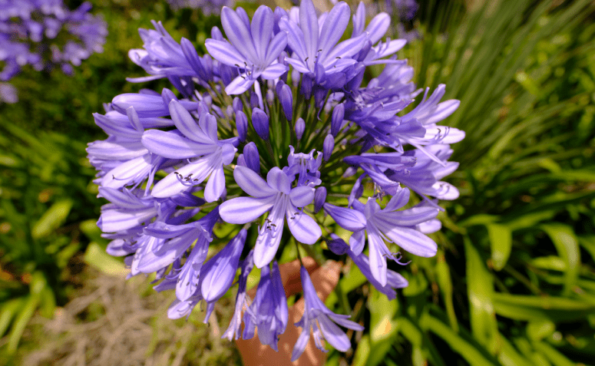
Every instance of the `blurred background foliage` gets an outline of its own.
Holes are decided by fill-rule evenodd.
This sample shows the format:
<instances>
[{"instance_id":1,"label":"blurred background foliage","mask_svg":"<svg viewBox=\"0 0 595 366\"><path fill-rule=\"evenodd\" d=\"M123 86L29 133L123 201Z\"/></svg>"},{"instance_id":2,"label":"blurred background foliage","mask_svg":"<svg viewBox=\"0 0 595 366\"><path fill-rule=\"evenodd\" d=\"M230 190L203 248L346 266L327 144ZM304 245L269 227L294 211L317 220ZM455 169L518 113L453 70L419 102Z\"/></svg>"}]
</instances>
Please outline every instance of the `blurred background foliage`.
<instances>
[{"instance_id":1,"label":"blurred background foliage","mask_svg":"<svg viewBox=\"0 0 595 366\"><path fill-rule=\"evenodd\" d=\"M367 285L362 275L349 262L337 290L326 302L337 311L349 310L354 318L367 324L365 334L352 334L354 349L346 354L330 351L328 365L595 365L595 120L595 8L591 1L542 1L530 0L500 1L422 0L416 18L404 26L421 34L400 52L415 69L418 87L447 85L447 97L461 99L461 107L446 123L466 131L468 137L456 146L454 160L462 164L450 181L461 189L461 198L445 205L444 230L434 235L440 249L436 258L413 258L410 265L398 269L411 283L392 303ZM19 104L0 104L0 348L0 363L18 363L25 354L39 346L43 336L30 321L36 314L50 318L89 287L88 264L109 275L118 275L120 263L103 253L104 243L95 225L101 202L95 198L96 188L91 182L94 172L85 159L85 143L104 137L90 116L117 94L139 90L143 86L127 83L124 78L143 74L126 56L129 49L143 47L137 29L151 27L150 20L161 20L174 38L187 37L200 48L219 18L188 9L173 13L165 2L146 2L139 0L95 0L93 13L104 15L110 31L104 52L84 61L71 78L58 72L38 73L28 69L11 81L19 92ZM238 359L228 346L200 343L218 363L237 363ZM199 339L189 337L175 347L190 350L181 356L182 363L197 364ZM163 332L163 308L148 323L155 333ZM108 314L102 306L76 321L81 322ZM144 352L149 358L163 339L157 336ZM198 324L202 315L191 316L191 324ZM71 8L81 2L70 1Z\"/></svg>"}]
</instances>

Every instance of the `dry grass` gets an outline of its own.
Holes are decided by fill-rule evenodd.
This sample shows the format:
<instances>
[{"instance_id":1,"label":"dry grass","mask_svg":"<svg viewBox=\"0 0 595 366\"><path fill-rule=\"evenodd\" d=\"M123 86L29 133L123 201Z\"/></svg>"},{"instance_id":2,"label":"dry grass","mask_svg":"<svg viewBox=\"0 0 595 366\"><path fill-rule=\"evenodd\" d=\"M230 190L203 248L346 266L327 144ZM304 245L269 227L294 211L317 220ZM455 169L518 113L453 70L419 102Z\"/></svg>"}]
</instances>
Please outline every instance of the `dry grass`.
<instances>
[{"instance_id":1,"label":"dry grass","mask_svg":"<svg viewBox=\"0 0 595 366\"><path fill-rule=\"evenodd\" d=\"M226 340L222 340L219 325L226 328L233 308L230 298L221 299L208 327L201 323L204 313L197 307L188 321L182 320L172 321L167 318L166 311L174 297L174 293L157 293L150 288L149 279L137 277L127 281L120 277L108 276L87 268L91 278L86 284L66 306L57 310L53 319L36 318L26 335L27 343L38 343L34 350L23 356L23 364L33 366L49 365L70 366L103 366L107 365L138 366L239 364L239 357L235 347Z\"/></svg>"}]
</instances>

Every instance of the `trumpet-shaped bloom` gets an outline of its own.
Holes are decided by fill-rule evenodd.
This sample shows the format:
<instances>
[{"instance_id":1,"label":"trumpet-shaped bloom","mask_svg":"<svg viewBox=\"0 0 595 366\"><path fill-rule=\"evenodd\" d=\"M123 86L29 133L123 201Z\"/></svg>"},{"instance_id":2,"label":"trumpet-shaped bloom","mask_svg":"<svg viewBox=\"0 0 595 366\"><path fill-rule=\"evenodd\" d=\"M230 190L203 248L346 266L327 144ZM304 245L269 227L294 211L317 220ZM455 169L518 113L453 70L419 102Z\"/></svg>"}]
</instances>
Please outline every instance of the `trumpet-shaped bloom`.
<instances>
[{"instance_id":1,"label":"trumpet-shaped bloom","mask_svg":"<svg viewBox=\"0 0 595 366\"><path fill-rule=\"evenodd\" d=\"M231 163L237 150L234 145L237 139L219 141L217 135L217 122L214 116L207 113L202 115L197 123L190 113L176 100L172 100L169 105L171 116L176 126L181 133L152 130L146 132L142 138L143 145L149 150L155 154L163 157L175 159L184 159L197 158L197 159L171 173L156 184L151 193L155 197L169 197L188 190L193 186L202 183L206 178L210 177L205 189L205 199L209 202L215 201L220 198L225 189L225 180L223 166Z\"/></svg>"},{"instance_id":2,"label":"trumpet-shaped bloom","mask_svg":"<svg viewBox=\"0 0 595 366\"><path fill-rule=\"evenodd\" d=\"M364 327L347 319L351 316L345 315L339 315L330 311L318 297L307 270L302 266L300 272L305 301L305 305L303 317L296 325L303 329L294 347L292 355L292 361L297 360L304 350L310 337L312 327L316 345L321 351L326 352L321 340L325 340L337 350L344 352L350 348L351 344L346 335L335 323L352 330L361 331Z\"/></svg>"},{"instance_id":3,"label":"trumpet-shaped bloom","mask_svg":"<svg viewBox=\"0 0 595 366\"><path fill-rule=\"evenodd\" d=\"M247 311L244 316L245 327L243 335L243 339L251 339L254 335L255 328L258 328L258 336L261 344L268 345L276 351L278 351L277 345L279 336L284 333L288 319L288 311L287 302L277 262L274 261L272 270L267 266L263 267L261 271L261 278L254 301Z\"/></svg>"},{"instance_id":4,"label":"trumpet-shaped bloom","mask_svg":"<svg viewBox=\"0 0 595 366\"><path fill-rule=\"evenodd\" d=\"M244 224L256 220L270 210L270 212L264 223L259 229L259 234L254 250L254 262L257 267L261 268L270 263L278 249L286 217L289 229L297 241L306 244L313 244L321 237L321 230L317 223L309 216L298 209L312 203L314 196L314 189L307 186L291 188L291 179L280 169L275 167L269 171L266 181L249 168L237 166L234 171L235 180L242 190L251 196L234 198L223 203L220 207L221 218L226 222L234 224Z\"/></svg>"},{"instance_id":5,"label":"trumpet-shaped bloom","mask_svg":"<svg viewBox=\"0 0 595 366\"><path fill-rule=\"evenodd\" d=\"M226 93L230 95L241 94L250 88L259 77L269 80L278 78L288 70L287 66L277 62L278 57L287 44L287 35L283 33L273 34L274 18L272 10L265 6L260 6L255 13L250 25L242 16L245 12L235 11L227 7L223 8L221 16L222 24L229 41L210 39L206 41L205 46L213 58L226 65L237 67L240 71L240 75L233 80L226 88Z\"/></svg>"},{"instance_id":6,"label":"trumpet-shaped bloom","mask_svg":"<svg viewBox=\"0 0 595 366\"><path fill-rule=\"evenodd\" d=\"M393 242L412 254L424 257L430 257L436 255L437 247L435 242L417 229L416 225L435 218L438 213L438 208L428 207L396 211L404 206L409 200L410 190L401 188L394 195L383 210L374 199L369 199L366 206L355 200L354 210L334 206L330 204L325 204L325 211L343 228L353 232L350 242L351 249L355 255L361 254L364 248L366 233L368 240L370 270L374 278L384 287L387 283L387 270L386 257L399 262L399 257L388 250L385 241Z\"/></svg>"},{"instance_id":7,"label":"trumpet-shaped bloom","mask_svg":"<svg viewBox=\"0 0 595 366\"><path fill-rule=\"evenodd\" d=\"M236 298L234 314L226 331L221 338L226 338L231 341L233 339L240 339L240 330L242 319L242 313L243 309L248 307L250 301L246 291L248 277L253 267L253 250L251 250L247 256L242 262L241 266L241 270Z\"/></svg>"}]
</instances>

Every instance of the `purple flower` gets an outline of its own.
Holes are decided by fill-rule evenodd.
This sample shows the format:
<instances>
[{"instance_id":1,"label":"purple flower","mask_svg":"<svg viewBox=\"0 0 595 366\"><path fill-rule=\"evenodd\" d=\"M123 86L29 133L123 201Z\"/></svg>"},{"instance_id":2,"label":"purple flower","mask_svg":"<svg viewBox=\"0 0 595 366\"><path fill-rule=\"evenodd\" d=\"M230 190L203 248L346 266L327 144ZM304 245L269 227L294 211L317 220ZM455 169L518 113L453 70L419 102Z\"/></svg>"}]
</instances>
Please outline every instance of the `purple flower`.
<instances>
[{"instance_id":1,"label":"purple flower","mask_svg":"<svg viewBox=\"0 0 595 366\"><path fill-rule=\"evenodd\" d=\"M254 108L252 115L252 123L254 128L258 135L264 140L269 140L269 117L265 112L258 108Z\"/></svg>"},{"instance_id":2,"label":"purple flower","mask_svg":"<svg viewBox=\"0 0 595 366\"><path fill-rule=\"evenodd\" d=\"M83 3L78 9L71 11L63 4L62 0L45 1L30 0L4 1L0 7L0 61L5 65L0 74L0 80L8 80L20 72L21 68L27 64L32 65L34 69L39 71L60 68L68 75L72 74L74 66L78 66L94 52L102 52L107 34L107 24L99 17L92 16L89 12L92 8L89 3ZM63 34L59 41L56 36L60 33Z\"/></svg>"},{"instance_id":3,"label":"purple flower","mask_svg":"<svg viewBox=\"0 0 595 366\"><path fill-rule=\"evenodd\" d=\"M334 253L339 255L348 254L360 270L372 285L379 291L385 294L389 300L394 300L396 297L396 291L393 289L404 288L408 286L408 282L404 277L392 270L387 270L387 281L386 285L383 285L379 282L374 277L370 269L369 259L365 254L361 253L357 255L353 252L345 242L335 234L331 234L332 240L327 242L329 247Z\"/></svg>"},{"instance_id":4,"label":"purple flower","mask_svg":"<svg viewBox=\"0 0 595 366\"><path fill-rule=\"evenodd\" d=\"M265 6L260 6L255 13L251 24L247 24L240 14L245 14L242 8L242 13L226 7L223 8L221 18L222 24L230 43L213 39L208 39L205 44L210 54L217 60L224 64L237 67L240 71L240 75L233 80L226 88L226 93L230 95L241 94L250 88L259 77L269 80L278 78L289 69L286 66L277 62L277 58L287 44L287 37L285 33L279 33L273 37L274 17L272 10Z\"/></svg>"},{"instance_id":5,"label":"purple flower","mask_svg":"<svg viewBox=\"0 0 595 366\"><path fill-rule=\"evenodd\" d=\"M330 134L325 137L325 139L323 143L323 157L325 161L329 161L331 156L334 149L334 138L332 134Z\"/></svg>"},{"instance_id":6,"label":"purple flower","mask_svg":"<svg viewBox=\"0 0 595 366\"><path fill-rule=\"evenodd\" d=\"M384 240L395 243L405 250L417 256L428 257L435 256L437 249L436 243L418 230L416 225L435 218L439 210L433 207L420 207L416 209L411 209L396 211L404 206L409 200L409 189L399 189L383 210L375 200L370 198L365 206L358 201L354 202L355 211L325 203L325 211L343 228L353 232L350 241L350 247L355 255L361 254L364 247L366 233L368 238L370 269L374 278L384 287L387 283L387 270L386 257L390 258L398 262L400 257L388 250Z\"/></svg>"},{"instance_id":7,"label":"purple flower","mask_svg":"<svg viewBox=\"0 0 595 366\"><path fill-rule=\"evenodd\" d=\"M155 291L175 291L176 299L167 311L170 318L186 317L199 302L206 300L206 322L218 301L233 285L238 266L240 270L234 315L223 338L238 338L244 320L244 338L252 338L257 327L260 341L276 350L279 337L287 326L287 304L275 257L288 243L314 245L322 235L318 222L329 214L337 224L325 222L328 248L338 255L349 255L370 283L390 299L396 298L396 289L408 286L405 278L387 268L386 257L401 264L401 253L390 253L387 241L416 256L434 256L438 245L425 235L440 230L439 200L459 197L457 188L441 180L459 167L457 163L448 161L453 152L449 145L463 139L463 131L438 125L460 105L456 100L441 101L446 89L442 85L418 98L421 92L412 81L413 69L395 55L406 40L384 38L391 25L391 16L380 12L366 25L366 9L361 3L353 17L351 37L341 40L350 22L350 7L338 0L330 12L317 15L311 0L302 0L301 5L288 11L260 6L251 20L245 10L223 8L221 20L227 39L219 28L213 27L206 45L210 55L203 55L186 39L176 42L158 21L154 30L140 30L145 47L130 51L130 56L148 75L128 81L137 82L163 78L179 91L180 99L168 87L158 92L149 89L119 95L104 106L105 114L94 114L96 124L108 134L107 139L89 144L89 160L96 169L100 195L111 202L103 207L98 225L110 241L108 254L125 257L131 276L155 272ZM292 356L295 361L304 350L312 328L319 349L324 338L339 351L348 350L351 342L336 324L360 331L362 327L327 309L316 295L307 272L302 268L305 309L300 325L303 329ZM11 56L0 77L18 72L22 64L38 62L26 47L0 36L0 52L6 39ZM221 219L225 231L239 233L207 262L207 253L214 251L213 226ZM55 36L60 24L39 23L36 18L28 18L25 31L34 37ZM246 293L248 275L254 265L261 268L261 279L253 304ZM58 59L66 54L75 64L85 57L86 50L71 43L64 50L50 49ZM348 245L334 233L337 226L352 232ZM405 210L410 202L410 189L422 202ZM28 7L14 7L9 14L29 14ZM82 7L71 19L83 17L88 8ZM368 69L372 64L383 69L379 74ZM48 7L48 12L59 12L59 7ZM374 193L363 189L373 183ZM422 101L411 108L416 98ZM278 164L286 157L287 165Z\"/></svg>"},{"instance_id":8,"label":"purple flower","mask_svg":"<svg viewBox=\"0 0 595 366\"><path fill-rule=\"evenodd\" d=\"M219 141L217 135L217 122L214 116L206 113L199 118L198 124L189 112L176 100L172 100L168 106L173 120L180 133L157 130L149 130L143 134L142 143L150 152L163 157L173 159L184 159L197 158L197 159L170 174L155 185L151 193L155 197L169 197L188 190L193 186L201 183L210 176L209 180L205 188L205 199L209 202L216 201L223 193L225 189L225 181L223 166L231 163L237 150L234 146L236 139Z\"/></svg>"},{"instance_id":9,"label":"purple flower","mask_svg":"<svg viewBox=\"0 0 595 366\"><path fill-rule=\"evenodd\" d=\"M346 335L335 323L352 330L363 331L364 327L347 319L351 316L345 315L339 315L332 312L328 309L318 297L307 270L302 266L300 272L305 301L305 305L303 317L296 325L303 329L294 347L292 355L292 361L297 360L304 351L310 337L312 327L317 347L322 351L327 352L321 342L324 339L336 349L343 352L347 351L352 346Z\"/></svg>"},{"instance_id":10,"label":"purple flower","mask_svg":"<svg viewBox=\"0 0 595 366\"><path fill-rule=\"evenodd\" d=\"M295 130L296 136L298 140L301 140L305 129L305 123L303 119L299 117L295 125Z\"/></svg>"},{"instance_id":11,"label":"purple flower","mask_svg":"<svg viewBox=\"0 0 595 366\"><path fill-rule=\"evenodd\" d=\"M246 239L247 231L242 229L228 244L225 248L220 251L204 265L201 275L201 292L204 299L208 302L214 302L224 295L231 286L237 270L241 253Z\"/></svg>"},{"instance_id":12,"label":"purple flower","mask_svg":"<svg viewBox=\"0 0 595 366\"><path fill-rule=\"evenodd\" d=\"M292 234L297 241L306 244L313 244L321 237L321 229L312 218L298 209L311 203L314 197L314 189L307 186L292 188L290 179L283 171L275 167L269 171L266 181L249 168L237 166L234 171L234 178L236 182L244 192L248 193L252 197L242 197L234 198L223 203L220 207L221 218L226 222L234 224L244 224L256 220L265 213L270 211L264 225L259 228L259 233L254 250L254 261L257 268L262 268L271 262L275 255L282 236L285 218Z\"/></svg>"},{"instance_id":13,"label":"purple flower","mask_svg":"<svg viewBox=\"0 0 595 366\"><path fill-rule=\"evenodd\" d=\"M363 46L368 35L364 34L337 44L341 38L349 22L350 14L349 6L343 2L336 4L330 12L321 22L322 27L319 31L319 21L312 0L302 0L299 12L299 24L291 18L282 18L279 24L280 28L287 33L288 44L294 54L285 60L301 73L314 76L318 84L323 86L328 83L330 87L335 76L343 77L338 74L348 67L354 65L357 61L351 58L358 53Z\"/></svg>"},{"instance_id":14,"label":"purple flower","mask_svg":"<svg viewBox=\"0 0 595 366\"><path fill-rule=\"evenodd\" d=\"M253 251L251 250L246 258L242 261L237 294L236 296L235 309L234 314L226 331L221 338L226 338L230 341L233 339L240 339L240 330L242 318L242 310L249 305L249 298L246 293L246 289L248 276L252 269L254 264L253 261Z\"/></svg>"},{"instance_id":15,"label":"purple flower","mask_svg":"<svg viewBox=\"0 0 595 366\"><path fill-rule=\"evenodd\" d=\"M261 271L261 277L254 301L247 310L244 316L244 320L245 326L243 336L244 339L251 339L254 335L255 328L258 328L258 336L261 344L271 346L275 351L279 351L277 345L279 336L284 333L288 320L288 311L287 302L277 262L274 261L272 272L268 266L264 266Z\"/></svg>"}]
</instances>

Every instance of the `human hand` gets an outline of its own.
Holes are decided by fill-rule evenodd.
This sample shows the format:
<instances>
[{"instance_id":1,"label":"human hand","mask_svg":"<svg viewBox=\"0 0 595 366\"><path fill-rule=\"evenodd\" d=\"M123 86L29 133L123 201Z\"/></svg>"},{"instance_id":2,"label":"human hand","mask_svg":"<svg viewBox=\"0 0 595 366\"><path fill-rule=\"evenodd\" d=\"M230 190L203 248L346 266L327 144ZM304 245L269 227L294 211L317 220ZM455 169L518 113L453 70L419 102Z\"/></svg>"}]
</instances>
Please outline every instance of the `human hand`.
<instances>
[{"instance_id":1,"label":"human hand","mask_svg":"<svg viewBox=\"0 0 595 366\"><path fill-rule=\"evenodd\" d=\"M240 339L235 341L245 366L284 365L291 364L292 350L301 332L301 328L296 327L294 323L300 320L303 314L305 304L303 297L288 309L288 326L284 333L280 336L278 344L279 352L274 351L271 347L262 345L256 335L252 339L246 340ZM310 275L315 288L320 299L324 302L338 283L341 265L337 262L329 260L320 268L311 257L305 257L302 262ZM300 272L301 263L297 260L279 265L280 274L287 298L302 291ZM314 338L310 337L304 353L293 365L302 366L318 366L324 364L327 355L315 346ZM255 287L248 291L249 296L253 299L257 288Z\"/></svg>"}]
</instances>

